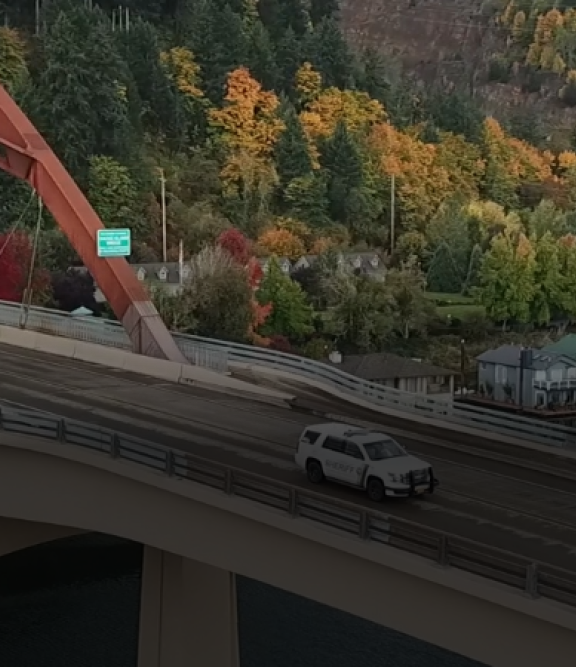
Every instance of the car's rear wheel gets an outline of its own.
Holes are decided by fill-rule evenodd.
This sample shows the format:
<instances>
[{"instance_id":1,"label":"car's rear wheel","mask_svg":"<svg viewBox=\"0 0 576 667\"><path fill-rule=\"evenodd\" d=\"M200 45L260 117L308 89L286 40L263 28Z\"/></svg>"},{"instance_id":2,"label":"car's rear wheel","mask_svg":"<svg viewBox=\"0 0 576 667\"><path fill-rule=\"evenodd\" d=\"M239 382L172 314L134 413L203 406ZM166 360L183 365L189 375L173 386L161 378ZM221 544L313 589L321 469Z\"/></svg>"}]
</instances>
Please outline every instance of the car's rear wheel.
<instances>
[{"instance_id":1,"label":"car's rear wheel","mask_svg":"<svg viewBox=\"0 0 576 667\"><path fill-rule=\"evenodd\" d=\"M324 475L323 470L321 465L318 461L312 460L308 462L306 467L308 479L311 483L318 484L324 481Z\"/></svg>"},{"instance_id":2,"label":"car's rear wheel","mask_svg":"<svg viewBox=\"0 0 576 667\"><path fill-rule=\"evenodd\" d=\"M381 480L373 477L368 480L367 487L367 494L370 500L377 502L382 502L386 495L385 489L384 485Z\"/></svg>"}]
</instances>

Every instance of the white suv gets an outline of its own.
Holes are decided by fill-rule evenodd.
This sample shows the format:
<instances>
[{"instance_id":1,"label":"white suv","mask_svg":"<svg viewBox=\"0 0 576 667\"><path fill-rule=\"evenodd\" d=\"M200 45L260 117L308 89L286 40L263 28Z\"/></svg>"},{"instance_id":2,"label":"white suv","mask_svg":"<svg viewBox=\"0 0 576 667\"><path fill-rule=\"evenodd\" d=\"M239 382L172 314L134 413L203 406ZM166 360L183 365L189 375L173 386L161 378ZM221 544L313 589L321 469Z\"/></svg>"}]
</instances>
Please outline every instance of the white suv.
<instances>
[{"instance_id":1,"label":"white suv","mask_svg":"<svg viewBox=\"0 0 576 667\"><path fill-rule=\"evenodd\" d=\"M387 496L395 497L419 495L425 493L432 493L438 482L434 477L432 467L423 461L408 454L406 450L392 438L384 433L372 431L341 423L327 423L306 427L300 437L295 458L296 464L306 471L310 481L317 484L327 479L365 490L372 501L380 502Z\"/></svg>"}]
</instances>

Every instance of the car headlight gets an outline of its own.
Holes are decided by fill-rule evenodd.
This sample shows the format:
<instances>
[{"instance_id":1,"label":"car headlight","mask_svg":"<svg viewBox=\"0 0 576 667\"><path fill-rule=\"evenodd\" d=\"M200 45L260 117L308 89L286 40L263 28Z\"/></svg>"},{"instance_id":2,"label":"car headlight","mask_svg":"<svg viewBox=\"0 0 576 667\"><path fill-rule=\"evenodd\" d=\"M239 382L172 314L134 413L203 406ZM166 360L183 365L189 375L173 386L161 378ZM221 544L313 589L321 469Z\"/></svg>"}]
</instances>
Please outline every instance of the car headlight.
<instances>
[{"instance_id":1,"label":"car headlight","mask_svg":"<svg viewBox=\"0 0 576 667\"><path fill-rule=\"evenodd\" d=\"M387 473L389 478L392 482L399 482L400 480L400 476L394 473Z\"/></svg>"}]
</instances>

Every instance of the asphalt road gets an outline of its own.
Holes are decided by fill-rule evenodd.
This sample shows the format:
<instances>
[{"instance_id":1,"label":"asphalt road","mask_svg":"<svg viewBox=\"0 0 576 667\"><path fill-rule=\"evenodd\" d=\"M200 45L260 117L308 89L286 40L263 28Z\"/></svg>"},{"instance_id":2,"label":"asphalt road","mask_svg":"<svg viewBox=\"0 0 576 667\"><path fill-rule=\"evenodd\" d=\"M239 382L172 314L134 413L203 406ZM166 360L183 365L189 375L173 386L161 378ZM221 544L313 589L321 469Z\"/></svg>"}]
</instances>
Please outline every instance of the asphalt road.
<instances>
[{"instance_id":1,"label":"asphalt road","mask_svg":"<svg viewBox=\"0 0 576 667\"><path fill-rule=\"evenodd\" d=\"M316 417L261 403L165 382L157 379L7 346L0 345L0 401L42 410L114 429L214 460L365 506L374 507L361 492L331 484L313 488L294 464L293 455L298 436L304 426L320 421ZM553 474L560 464L550 455L543 464L531 453L526 455L526 463L537 462L541 469L532 470L521 467L510 460L495 461L478 456L474 449L493 449L493 442L467 440L462 450L453 448L463 437L433 429L424 434L420 424L414 433L407 432L405 421L388 421L387 430L413 453L421 455L433 465L442 487L436 494L420 499L387 501L381 509L392 515L576 572L576 481L558 478ZM348 408L358 418L358 411L345 404L326 403L326 398L317 397L317 405L339 413ZM472 444L472 454L465 449Z\"/></svg>"}]
</instances>

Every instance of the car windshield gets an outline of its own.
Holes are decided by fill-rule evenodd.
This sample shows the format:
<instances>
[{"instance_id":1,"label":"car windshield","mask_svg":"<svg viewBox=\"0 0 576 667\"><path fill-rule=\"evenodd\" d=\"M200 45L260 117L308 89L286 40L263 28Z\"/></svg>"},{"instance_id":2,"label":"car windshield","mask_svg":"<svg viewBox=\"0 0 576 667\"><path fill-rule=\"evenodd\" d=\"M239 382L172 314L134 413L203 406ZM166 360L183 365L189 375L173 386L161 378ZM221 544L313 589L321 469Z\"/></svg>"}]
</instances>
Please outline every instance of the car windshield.
<instances>
[{"instance_id":1,"label":"car windshield","mask_svg":"<svg viewBox=\"0 0 576 667\"><path fill-rule=\"evenodd\" d=\"M406 452L397 442L391 439L382 440L373 442L363 445L370 460L374 461L405 456Z\"/></svg>"}]
</instances>

